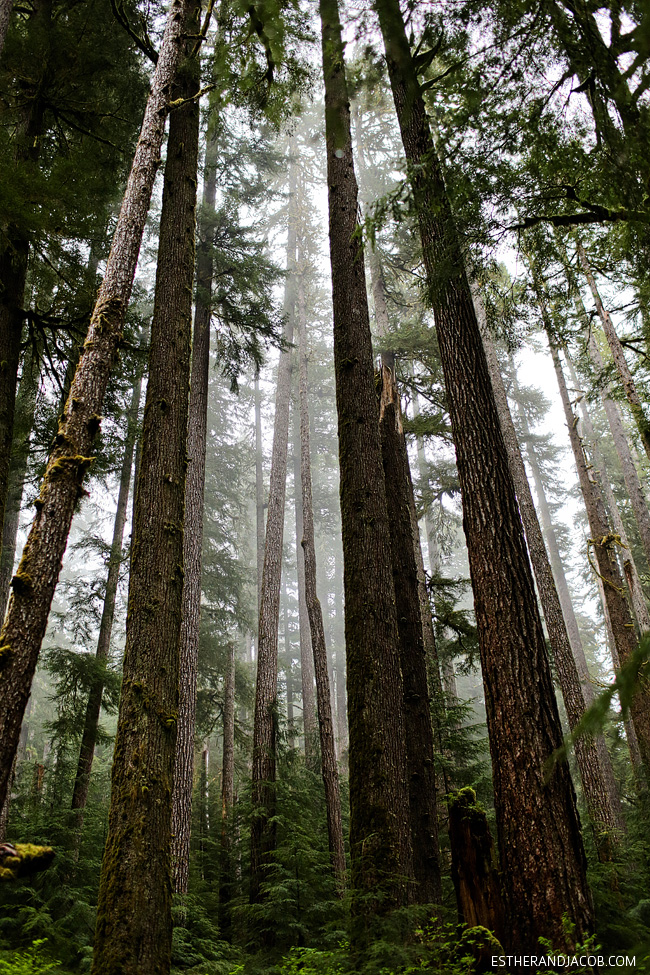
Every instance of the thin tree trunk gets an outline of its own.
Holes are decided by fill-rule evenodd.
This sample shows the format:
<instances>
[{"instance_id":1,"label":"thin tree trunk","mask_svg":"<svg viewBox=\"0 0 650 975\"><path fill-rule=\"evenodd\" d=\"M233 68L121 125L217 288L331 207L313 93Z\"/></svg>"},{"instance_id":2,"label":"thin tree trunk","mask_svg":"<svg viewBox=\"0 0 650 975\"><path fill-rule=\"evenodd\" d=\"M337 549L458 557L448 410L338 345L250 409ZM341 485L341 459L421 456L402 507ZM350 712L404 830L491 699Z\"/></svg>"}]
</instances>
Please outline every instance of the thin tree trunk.
<instances>
[{"instance_id":1,"label":"thin tree trunk","mask_svg":"<svg viewBox=\"0 0 650 975\"><path fill-rule=\"evenodd\" d=\"M336 644L335 660L336 682L337 740L338 738L339 757L342 767L347 767L348 763L347 757L348 743L347 704L346 668L345 651L345 630L343 596L343 574L340 570L339 562L335 560L334 594L335 604L335 617L340 623L339 638Z\"/></svg>"},{"instance_id":2,"label":"thin tree trunk","mask_svg":"<svg viewBox=\"0 0 650 975\"><path fill-rule=\"evenodd\" d=\"M254 385L256 465L256 550L258 615L261 605L262 582L264 559L265 528L264 509L263 456L261 414L261 397L259 381L259 367L255 372Z\"/></svg>"},{"instance_id":3,"label":"thin tree trunk","mask_svg":"<svg viewBox=\"0 0 650 975\"><path fill-rule=\"evenodd\" d=\"M607 517L601 491L595 479L590 476L564 377L557 349L549 333L549 342L577 469L590 527L589 546L595 557L595 570L603 581L603 590L614 641L621 666L627 662L637 647L637 641L626 597L626 588L618 566L615 535L611 530ZM632 701L631 712L646 773L650 770L650 702L646 688L643 684L638 689Z\"/></svg>"},{"instance_id":4,"label":"thin tree trunk","mask_svg":"<svg viewBox=\"0 0 650 975\"><path fill-rule=\"evenodd\" d=\"M113 765L108 831L100 879L92 973L98 975L168 975L171 965L172 915L172 864L171 859L172 793L178 716L183 577L183 533L195 244L199 114L198 98L199 67L197 54L190 54L199 23L200 0L189 0L181 28L190 36L185 45L186 59L173 94L184 102L171 113L164 186L140 471L135 506L123 679Z\"/></svg>"},{"instance_id":5,"label":"thin tree trunk","mask_svg":"<svg viewBox=\"0 0 650 975\"><path fill-rule=\"evenodd\" d=\"M285 674L286 682L287 714L287 739L289 748L293 749L295 746L294 695L292 665L293 663L288 614L288 601L286 581L286 573L284 573L282 583L282 597L284 632Z\"/></svg>"},{"instance_id":6,"label":"thin tree trunk","mask_svg":"<svg viewBox=\"0 0 650 975\"><path fill-rule=\"evenodd\" d=\"M585 250L579 239L576 246L578 256L594 300L596 307L622 386L640 435L646 453L650 459L650 425L644 411L640 396L626 360L623 348L619 340L610 315L603 305Z\"/></svg>"},{"instance_id":7,"label":"thin tree trunk","mask_svg":"<svg viewBox=\"0 0 650 975\"><path fill-rule=\"evenodd\" d=\"M427 119L426 112L398 0L375 0L386 51L387 64L418 217L430 301L433 307L456 453L480 646L495 795L495 805L501 866L508 897L509 947L523 949L543 935L559 946L590 931L593 915L575 799L567 762L556 763L549 779L543 768L563 738L524 536L483 347L465 271L462 252ZM568 913L575 925L575 935L567 937L565 917Z\"/></svg>"},{"instance_id":8,"label":"thin tree trunk","mask_svg":"<svg viewBox=\"0 0 650 975\"><path fill-rule=\"evenodd\" d=\"M489 332L480 296L474 290L474 301L500 422L534 573L547 627L557 673L571 731L580 723L587 705L574 650L571 644L517 438L492 338ZM602 742L584 735L575 742L575 752L600 860L609 861L617 842L617 834L625 828L607 749L601 735ZM582 645L579 641L577 646L582 653Z\"/></svg>"},{"instance_id":9,"label":"thin tree trunk","mask_svg":"<svg viewBox=\"0 0 650 975\"><path fill-rule=\"evenodd\" d=\"M172 850L175 892L186 895L188 889L194 764L198 658L200 625L204 498L210 350L211 299L213 271L213 249L210 235L213 230L217 172L217 137L212 133L207 143L196 264L196 301L194 319L187 442L187 464L183 552L184 570L182 619L180 641L180 662L181 672L172 809Z\"/></svg>"},{"instance_id":10,"label":"thin tree trunk","mask_svg":"<svg viewBox=\"0 0 650 975\"><path fill-rule=\"evenodd\" d=\"M433 737L420 591L414 543L412 510L415 506L406 444L402 427L399 397L392 369L382 366L380 425L383 461L392 550L392 563L400 646L400 659L404 691L404 712L409 780L410 822L416 886L413 899L418 903L439 903L441 899L441 885L438 843L437 802Z\"/></svg>"},{"instance_id":11,"label":"thin tree trunk","mask_svg":"<svg viewBox=\"0 0 650 975\"><path fill-rule=\"evenodd\" d=\"M91 449L100 425L100 414L109 377L120 341L163 138L167 103L180 55L180 39L183 15L191 0L172 0L143 124L103 280L92 315L89 333L36 503L36 514L12 586L13 591L0 637L0 675L5 691L0 700L0 805L5 801L8 779L18 741L21 724L45 630L74 511L85 475L92 462Z\"/></svg>"},{"instance_id":12,"label":"thin tree trunk","mask_svg":"<svg viewBox=\"0 0 650 975\"><path fill-rule=\"evenodd\" d=\"M318 713L318 724L320 735L321 767L326 803L330 857L339 895L343 895L346 872L339 779L334 739L327 652L321 607L316 588L316 562L313 515L308 394L308 362L304 284L304 259L301 255L298 291L299 358L300 478L302 501L302 531L301 546L304 553L304 573L305 595L311 633Z\"/></svg>"},{"instance_id":13,"label":"thin tree trunk","mask_svg":"<svg viewBox=\"0 0 650 975\"><path fill-rule=\"evenodd\" d=\"M0 617L4 617L10 590L10 585L13 569L24 487L28 464L30 439L34 422L37 395L40 376L40 357L35 354L34 348L31 344L25 355L22 374L16 401L16 413L20 421L15 425L8 491L4 522L2 530L2 545L0 555Z\"/></svg>"},{"instance_id":14,"label":"thin tree trunk","mask_svg":"<svg viewBox=\"0 0 650 975\"><path fill-rule=\"evenodd\" d=\"M122 559L123 536L126 520L140 404L143 369L139 370L133 389L127 416L127 429L109 561L103 608L96 651L96 664L104 669L108 661L118 585ZM75 824L78 845L89 788L105 680L98 673L96 682L91 686L86 707L84 725L72 797L71 809L76 811ZM142 348L147 343L143 335Z\"/></svg>"},{"instance_id":15,"label":"thin tree trunk","mask_svg":"<svg viewBox=\"0 0 650 975\"><path fill-rule=\"evenodd\" d=\"M600 452L598 441L591 419L584 394L580 398L580 406L585 436L592 463L602 487L604 500L611 519L613 528L620 542L619 560L622 566L628 585L633 613L641 635L650 631L650 619L637 567L633 557L618 504L614 495L608 468ZM580 384L571 359L565 350L565 357L575 392L580 392Z\"/></svg>"},{"instance_id":16,"label":"thin tree trunk","mask_svg":"<svg viewBox=\"0 0 650 975\"><path fill-rule=\"evenodd\" d=\"M294 419L293 439L294 495L296 535L296 550L299 622L301 673L305 757L308 765L314 761L314 750L318 728L318 720L316 714L316 701L314 688L315 672L310 621L306 597L305 566L305 556L303 546L303 501L301 487L301 462L300 417L298 401L294 401L293 411Z\"/></svg>"},{"instance_id":17,"label":"thin tree trunk","mask_svg":"<svg viewBox=\"0 0 650 975\"><path fill-rule=\"evenodd\" d=\"M353 943L361 949L378 917L410 899L413 875L403 703L389 529L379 431L379 405L376 396L363 255L358 239L358 193L353 163L344 53L337 0L320 0L325 101L330 245L334 327L334 354L338 423L347 667L351 825Z\"/></svg>"},{"instance_id":18,"label":"thin tree trunk","mask_svg":"<svg viewBox=\"0 0 650 975\"><path fill-rule=\"evenodd\" d=\"M276 844L275 805L275 785L277 712L278 632L286 485L292 362L292 351L281 351L278 367L273 442L258 634L258 652L253 742L251 850L250 903L258 903L261 898L261 886ZM296 243L295 192L295 168L292 164L290 175L290 194L287 254L287 268L288 278L285 291L285 339L289 344L293 341L294 282Z\"/></svg>"},{"instance_id":19,"label":"thin tree trunk","mask_svg":"<svg viewBox=\"0 0 650 975\"><path fill-rule=\"evenodd\" d=\"M219 914L221 934L227 938L230 933L232 921L230 907L232 892L232 850L231 827L233 808L234 786L234 741L235 719L235 645L233 641L229 648L228 665L224 680L223 743L221 808L221 862L219 892Z\"/></svg>"}]
</instances>

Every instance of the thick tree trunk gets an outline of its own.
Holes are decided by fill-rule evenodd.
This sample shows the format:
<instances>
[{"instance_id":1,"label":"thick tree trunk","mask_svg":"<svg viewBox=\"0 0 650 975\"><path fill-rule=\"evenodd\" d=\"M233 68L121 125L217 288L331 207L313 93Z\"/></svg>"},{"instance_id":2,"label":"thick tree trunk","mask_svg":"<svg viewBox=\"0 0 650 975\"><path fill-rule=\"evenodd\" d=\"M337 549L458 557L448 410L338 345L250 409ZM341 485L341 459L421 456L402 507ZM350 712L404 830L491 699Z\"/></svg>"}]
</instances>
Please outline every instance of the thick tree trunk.
<instances>
[{"instance_id":1,"label":"thick tree trunk","mask_svg":"<svg viewBox=\"0 0 650 975\"><path fill-rule=\"evenodd\" d=\"M104 668L108 661L119 578L122 561L123 536L126 520L140 404L142 376L141 369L134 385L128 412L127 429L119 487L112 542L110 551L104 601L96 652L96 663ZM89 691L77 769L73 790L71 808L76 811L75 822L78 844L89 788L104 687L104 680L100 675ZM143 339L142 346L147 343Z\"/></svg>"},{"instance_id":2,"label":"thick tree trunk","mask_svg":"<svg viewBox=\"0 0 650 975\"><path fill-rule=\"evenodd\" d=\"M320 0L324 78L329 212L329 231L334 323L334 349L339 447L347 661L351 827L353 942L361 947L378 917L410 899L413 867L409 820L408 780L398 636L391 562L391 549L379 431L379 408L376 396L363 255L358 239L358 193L352 157L349 106L341 31L337 0Z\"/></svg>"},{"instance_id":3,"label":"thick tree trunk","mask_svg":"<svg viewBox=\"0 0 650 975\"><path fill-rule=\"evenodd\" d=\"M577 428L577 419L573 412L557 348L549 333L549 341L566 420L588 518L591 537L588 543L595 556L595 570L601 579L615 646L622 666L627 662L637 647L637 641L626 595L626 588L618 566L615 535L611 530L599 485L590 475L581 440ZM637 691L632 701L631 712L646 773L650 770L650 705L649 694L644 683Z\"/></svg>"},{"instance_id":4,"label":"thick tree trunk","mask_svg":"<svg viewBox=\"0 0 650 975\"><path fill-rule=\"evenodd\" d=\"M40 376L40 356L35 353L34 348L31 344L26 353L16 403L16 413L20 421L15 425L8 491L4 522L2 530L2 545L0 553L0 618L4 617L10 590L25 480L28 465L30 438L34 422L37 395Z\"/></svg>"},{"instance_id":5,"label":"thick tree trunk","mask_svg":"<svg viewBox=\"0 0 650 975\"><path fill-rule=\"evenodd\" d=\"M577 253L595 303L596 307L613 359L622 386L640 435L646 453L650 459L650 424L645 414L640 396L626 360L623 348L621 344L608 311L604 308L584 247L578 239L577 246Z\"/></svg>"},{"instance_id":6,"label":"thick tree trunk","mask_svg":"<svg viewBox=\"0 0 650 975\"><path fill-rule=\"evenodd\" d=\"M75 507L82 492L82 481L92 461L91 448L100 424L104 396L122 332L163 138L167 105L180 54L180 38L183 15L190 0L173 0L152 84L142 128L103 281L91 319L90 331L75 376L37 501L36 514L12 587L13 591L0 637L0 678L5 689L0 701L0 805L5 800L8 778L19 737L21 723L46 626Z\"/></svg>"},{"instance_id":7,"label":"thick tree trunk","mask_svg":"<svg viewBox=\"0 0 650 975\"><path fill-rule=\"evenodd\" d=\"M196 300L194 320L187 443L187 463L183 552L184 569L182 622L180 640L180 662L181 672L173 795L172 830L172 849L175 891L185 895L188 889L192 798L193 791L198 657L201 608L201 586L206 443L210 352L211 295L213 271L213 250L210 234L213 229L217 171L217 144L213 133L206 147L202 202L199 224L196 275ZM188 150L198 155L198 130L196 146Z\"/></svg>"},{"instance_id":8,"label":"thick tree trunk","mask_svg":"<svg viewBox=\"0 0 650 975\"><path fill-rule=\"evenodd\" d=\"M304 572L305 594L310 626L318 712L318 724L320 736L321 769L325 792L330 856L339 894L343 895L346 871L339 780L334 739L327 651L321 607L316 588L316 560L313 515L308 394L308 363L304 285L304 259L301 259L301 273L298 284L299 368L300 462L300 480L302 500L302 533L301 544L304 554Z\"/></svg>"},{"instance_id":9,"label":"thick tree trunk","mask_svg":"<svg viewBox=\"0 0 650 975\"><path fill-rule=\"evenodd\" d=\"M342 766L347 768L348 762L347 756L348 746L347 699L345 637L344 607L343 592L343 575L339 561L335 559L334 566L334 591L335 613L336 620L340 622L339 631L340 635L336 647L335 656L336 690L337 735L339 760Z\"/></svg>"},{"instance_id":10,"label":"thick tree trunk","mask_svg":"<svg viewBox=\"0 0 650 975\"><path fill-rule=\"evenodd\" d=\"M510 410L493 341L487 326L480 296L474 292L474 300L503 436L534 573L548 631L557 673L570 727L574 729L583 717L587 704L574 650L570 641L543 536L539 523ZM600 741L584 736L576 741L575 752L599 855L602 861L610 860L619 833L625 827L608 754L601 734Z\"/></svg>"},{"instance_id":11,"label":"thick tree trunk","mask_svg":"<svg viewBox=\"0 0 650 975\"><path fill-rule=\"evenodd\" d=\"M252 798L250 902L257 903L261 898L261 887L276 843L275 806L275 783L277 720L278 634L286 485L292 362L292 351L281 351L278 367L273 442L258 634L258 649L253 744L252 783ZM290 176L290 193L287 254L287 279L284 307L286 318L284 339L291 344L293 332L296 245L295 194L295 170L292 165Z\"/></svg>"},{"instance_id":12,"label":"thick tree trunk","mask_svg":"<svg viewBox=\"0 0 650 975\"><path fill-rule=\"evenodd\" d=\"M199 82L198 57L187 57L175 88L176 97L188 99L171 114L160 229L156 284L140 469L136 495L123 680L112 773L111 805L99 889L92 975L165 975L171 970L172 878L171 848L172 794L178 716L179 654L183 582L183 535L194 263L199 105L195 96ZM189 0L183 31L196 35L200 11L200 0Z\"/></svg>"},{"instance_id":13,"label":"thick tree trunk","mask_svg":"<svg viewBox=\"0 0 650 975\"><path fill-rule=\"evenodd\" d=\"M577 939L592 928L593 918L582 840L568 764L557 762L549 779L544 766L563 738L524 536L483 347L465 271L462 252L435 150L398 0L375 0L386 51L388 68L417 211L430 299L434 312L456 453L480 646L494 784L499 849L508 901L509 947L523 949L544 935L558 945L567 944L565 914L572 918Z\"/></svg>"},{"instance_id":14,"label":"thick tree trunk","mask_svg":"<svg viewBox=\"0 0 650 975\"><path fill-rule=\"evenodd\" d=\"M315 673L310 620L306 596L305 567L305 556L302 543L304 531L303 500L301 488L301 441L299 404L297 396L293 405L294 426L293 431L294 502L295 510L297 575L302 696L305 757L308 765L314 762L314 751L318 729L318 720L316 714L316 698L314 689Z\"/></svg>"}]
</instances>

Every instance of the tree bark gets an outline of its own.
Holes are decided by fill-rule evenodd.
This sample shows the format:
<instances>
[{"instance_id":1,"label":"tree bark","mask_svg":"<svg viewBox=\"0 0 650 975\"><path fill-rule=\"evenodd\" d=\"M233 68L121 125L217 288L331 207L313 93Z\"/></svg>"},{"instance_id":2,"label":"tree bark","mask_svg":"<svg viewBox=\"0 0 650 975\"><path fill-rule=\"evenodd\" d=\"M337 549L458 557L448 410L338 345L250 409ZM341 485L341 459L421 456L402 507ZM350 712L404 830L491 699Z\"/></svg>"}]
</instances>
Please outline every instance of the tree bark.
<instances>
[{"instance_id":1,"label":"tree bark","mask_svg":"<svg viewBox=\"0 0 650 975\"><path fill-rule=\"evenodd\" d=\"M638 645L626 595L626 588L620 572L614 547L616 540L608 521L602 496L598 483L590 476L577 426L577 419L573 412L557 348L549 333L549 342L577 469L588 518L591 536L589 543L595 558L595 569L603 584L603 591L615 646L621 665L627 662ZM647 688L643 684L637 691L631 704L631 713L646 774L650 768L650 702Z\"/></svg>"},{"instance_id":2,"label":"tree bark","mask_svg":"<svg viewBox=\"0 0 650 975\"><path fill-rule=\"evenodd\" d=\"M348 736L347 713L347 697L345 647L344 631L343 574L340 570L339 562L335 559L334 566L335 573L334 582L335 615L340 624L340 637L336 645L335 658L336 682L336 701L338 754L342 767L347 767Z\"/></svg>"},{"instance_id":3,"label":"tree bark","mask_svg":"<svg viewBox=\"0 0 650 975\"><path fill-rule=\"evenodd\" d=\"M92 461L91 448L100 425L102 404L122 332L150 198L159 161L170 90L180 55L180 38L183 15L190 0L173 0L170 10L142 128L103 280L91 319L90 328L35 507L37 512L12 585L13 590L0 636L0 676L5 690L0 701L0 805L5 800L8 778L19 737L21 723L46 626L75 507L82 492L82 481Z\"/></svg>"},{"instance_id":4,"label":"tree bark","mask_svg":"<svg viewBox=\"0 0 650 975\"><path fill-rule=\"evenodd\" d=\"M264 509L263 456L261 414L261 397L259 381L259 369L256 369L254 383L256 466L256 555L257 577L257 593L258 615L261 604L262 582L264 559L265 528Z\"/></svg>"},{"instance_id":5,"label":"tree bark","mask_svg":"<svg viewBox=\"0 0 650 975\"><path fill-rule=\"evenodd\" d=\"M258 903L262 897L261 887L276 844L275 805L275 786L277 711L278 632L286 485L292 362L292 351L281 351L278 367L273 443L258 633L258 649L253 742L252 797L250 903ZM287 254L287 279L284 308L286 316L284 338L289 343L293 341L296 238L295 198L296 189L295 169L292 165L290 173L290 195Z\"/></svg>"},{"instance_id":6,"label":"tree bark","mask_svg":"<svg viewBox=\"0 0 650 975\"><path fill-rule=\"evenodd\" d=\"M14 0L0 0L0 57L3 50L13 8Z\"/></svg>"},{"instance_id":7,"label":"tree bark","mask_svg":"<svg viewBox=\"0 0 650 975\"><path fill-rule=\"evenodd\" d=\"M520 450L492 338L489 332L480 296L475 292L474 300L501 427L535 577L547 627L557 673L571 731L578 725L584 714L587 704L574 649L571 643ZM603 737L598 740L584 735L575 742L575 753L595 838L599 859L604 862L611 860L613 848L617 845L617 835L625 828L614 780L613 772ZM578 634L577 650L584 656Z\"/></svg>"},{"instance_id":8,"label":"tree bark","mask_svg":"<svg viewBox=\"0 0 650 975\"><path fill-rule=\"evenodd\" d=\"M207 142L196 263L196 301L194 319L187 442L187 469L185 493L183 606L180 641L180 662L181 672L172 809L172 850L175 892L186 895L188 888L194 763L199 639L201 611L201 586L205 473L210 351L211 299L213 271L213 250L210 234L214 226L214 212L217 172L217 139L213 132ZM197 145L188 150L198 156L198 130Z\"/></svg>"},{"instance_id":9,"label":"tree bark","mask_svg":"<svg viewBox=\"0 0 650 975\"><path fill-rule=\"evenodd\" d=\"M321 769L325 792L330 856L339 895L343 896L346 872L339 779L334 739L330 686L328 672L328 658L321 606L316 589L316 564L312 491L308 394L308 362L304 284L304 259L301 255L298 285L299 366L299 404L300 480L302 500L302 529L301 546L304 553L304 577L306 606L308 612L316 687L320 739Z\"/></svg>"},{"instance_id":10,"label":"tree bark","mask_svg":"<svg viewBox=\"0 0 650 975\"><path fill-rule=\"evenodd\" d=\"M4 522L2 529L2 544L0 552L0 617L4 617L10 590L23 495L28 463L30 439L34 422L37 395L40 376L40 356L36 354L33 345L30 345L23 362L23 369L16 401L16 412L20 422L14 426L13 445Z\"/></svg>"},{"instance_id":11,"label":"tree bark","mask_svg":"<svg viewBox=\"0 0 650 975\"><path fill-rule=\"evenodd\" d=\"M128 412L126 437L120 479L112 542L110 551L104 601L96 652L96 664L104 668L108 661L119 578L122 561L123 537L127 512L141 395L142 371L140 368L133 390ZM98 675L97 680L90 689L87 703L81 743L72 797L71 809L76 811L75 820L78 844L87 800L105 681ZM141 348L145 346L147 340L143 337Z\"/></svg>"},{"instance_id":12,"label":"tree bark","mask_svg":"<svg viewBox=\"0 0 650 975\"><path fill-rule=\"evenodd\" d=\"M287 714L287 740L289 748L293 749L295 745L294 696L293 679L293 660L288 615L288 599L285 572L282 582L282 592L284 644Z\"/></svg>"},{"instance_id":13,"label":"tree bark","mask_svg":"<svg viewBox=\"0 0 650 975\"><path fill-rule=\"evenodd\" d=\"M567 762L556 763L549 780L543 768L561 742L562 734L524 536L483 347L465 271L463 254L436 154L398 0L375 0L386 51L387 63L420 228L429 299L433 307L456 453L479 639L493 773L498 840L508 904L508 947L523 949L543 935L559 946L568 943L564 915L572 917L577 939L592 928L593 914L574 794Z\"/></svg>"},{"instance_id":14,"label":"tree bark","mask_svg":"<svg viewBox=\"0 0 650 975\"><path fill-rule=\"evenodd\" d=\"M199 117L197 93L199 78L198 56L190 54L195 40L187 39L186 57L173 94L185 101L171 113L160 228L156 284L140 469L136 495L123 680L114 756L108 830L100 880L92 975L168 975L171 966L172 902L171 832L173 779L179 699L179 650L183 581L183 536L196 216L196 187ZM184 12L183 33L197 35L200 12L200 0L191 0Z\"/></svg>"},{"instance_id":15,"label":"tree bark","mask_svg":"<svg viewBox=\"0 0 650 975\"><path fill-rule=\"evenodd\" d=\"M650 459L650 424L645 414L637 388L631 373L621 344L608 311L604 308L584 247L579 239L576 246L578 256L594 300L619 378L639 432L646 454Z\"/></svg>"},{"instance_id":16,"label":"tree bark","mask_svg":"<svg viewBox=\"0 0 650 975\"><path fill-rule=\"evenodd\" d=\"M325 101L330 245L334 326L334 349L340 468L340 486L344 574L350 776L353 942L360 949L370 935L375 919L410 899L413 874L413 854L411 844L402 685L394 590L391 567L391 549L379 431L379 408L375 390L372 350L362 248L358 240L358 192L352 157L349 105L341 29L337 0L320 0Z\"/></svg>"},{"instance_id":17,"label":"tree bark","mask_svg":"<svg viewBox=\"0 0 650 975\"><path fill-rule=\"evenodd\" d=\"M310 619L306 596L305 567L305 556L302 542L304 531L303 500L301 488L301 449L300 408L296 397L293 407L294 422L293 437L294 494L296 536L296 550L299 622L301 673L305 758L308 765L315 761L314 751L318 729L318 720L316 714L316 699L314 690L315 672Z\"/></svg>"}]
</instances>

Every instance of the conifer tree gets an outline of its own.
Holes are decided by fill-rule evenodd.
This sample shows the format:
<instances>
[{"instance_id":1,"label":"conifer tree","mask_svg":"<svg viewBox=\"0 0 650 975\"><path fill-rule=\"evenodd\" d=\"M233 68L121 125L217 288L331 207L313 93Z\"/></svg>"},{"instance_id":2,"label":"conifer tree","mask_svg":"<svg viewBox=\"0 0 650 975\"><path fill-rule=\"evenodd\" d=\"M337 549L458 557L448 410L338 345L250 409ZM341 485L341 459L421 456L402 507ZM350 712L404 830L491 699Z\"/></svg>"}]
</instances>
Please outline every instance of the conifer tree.
<instances>
[{"instance_id":1,"label":"conifer tree","mask_svg":"<svg viewBox=\"0 0 650 975\"><path fill-rule=\"evenodd\" d=\"M411 53L398 0L375 0L419 225L429 297L434 313L457 459L479 638L492 762L500 860L506 886L510 945L522 948L541 935L560 943L566 939L564 915L570 913L578 936L592 926L592 908L573 789L567 764L556 764L551 781L545 781L544 764L561 742L561 731L543 634L515 494L459 240L433 142L417 75L418 63Z\"/></svg>"},{"instance_id":2,"label":"conifer tree","mask_svg":"<svg viewBox=\"0 0 650 975\"><path fill-rule=\"evenodd\" d=\"M4 802L23 715L46 626L73 515L86 473L92 462L91 449L101 421L100 413L108 381L122 332L141 241L162 144L170 90L179 60L181 26L187 0L172 0L138 144L99 295L93 311L89 333L72 385L36 505L36 515L12 585L13 590L0 636L0 673L7 691L0 702L0 805Z\"/></svg>"}]
</instances>

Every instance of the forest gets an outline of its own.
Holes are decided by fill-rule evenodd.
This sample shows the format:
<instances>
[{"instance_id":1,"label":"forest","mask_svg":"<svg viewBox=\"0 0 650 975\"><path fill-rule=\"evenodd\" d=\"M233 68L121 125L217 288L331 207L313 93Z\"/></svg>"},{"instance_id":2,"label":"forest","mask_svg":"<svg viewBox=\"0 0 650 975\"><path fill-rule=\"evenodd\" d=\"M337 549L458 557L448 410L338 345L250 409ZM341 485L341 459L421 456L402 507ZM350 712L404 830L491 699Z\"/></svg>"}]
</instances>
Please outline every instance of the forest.
<instances>
[{"instance_id":1,"label":"forest","mask_svg":"<svg viewBox=\"0 0 650 975\"><path fill-rule=\"evenodd\" d=\"M650 4L644 0L98 0L0 0L0 975L351 975L650 972Z\"/></svg>"}]
</instances>

